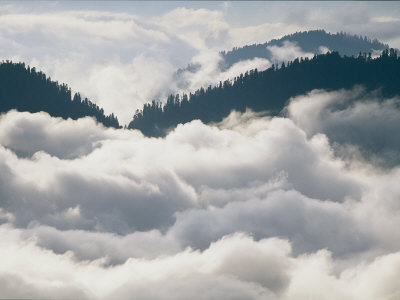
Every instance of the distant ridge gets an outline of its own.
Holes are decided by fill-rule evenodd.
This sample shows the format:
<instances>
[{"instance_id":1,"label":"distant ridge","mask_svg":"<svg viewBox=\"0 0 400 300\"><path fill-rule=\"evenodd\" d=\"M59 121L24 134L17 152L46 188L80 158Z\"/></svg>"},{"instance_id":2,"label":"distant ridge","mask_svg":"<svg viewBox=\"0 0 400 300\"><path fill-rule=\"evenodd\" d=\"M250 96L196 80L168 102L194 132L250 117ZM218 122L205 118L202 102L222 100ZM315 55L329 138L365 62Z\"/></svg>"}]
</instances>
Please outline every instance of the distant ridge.
<instances>
[{"instance_id":1,"label":"distant ridge","mask_svg":"<svg viewBox=\"0 0 400 300\"><path fill-rule=\"evenodd\" d=\"M130 129L139 129L147 136L162 136L179 123L185 123L198 118L205 123L214 122L219 122L233 110L244 112L247 108L257 111L269 111L273 115L277 115L285 106L290 98L316 89L335 90L345 88L351 88L355 85L364 85L367 91L380 89L383 96L392 96L400 94L400 60L395 49L382 51L382 55L374 59L369 55L365 54L355 57L340 56L338 52L334 52L315 56L311 59L296 59L285 66L284 62L279 68L274 66L262 72L255 70L242 74L231 81L227 80L214 87L202 88L188 95L170 95L164 105L154 101L150 104L145 104L142 110L138 111L129 125Z\"/></svg>"},{"instance_id":2,"label":"distant ridge","mask_svg":"<svg viewBox=\"0 0 400 300\"><path fill-rule=\"evenodd\" d=\"M0 113L6 112L13 109L20 111L37 112L43 111L48 113L54 117L61 117L65 119L69 118L76 119L87 116L94 117L97 121L105 126L119 128L120 126L117 117L112 114L108 116L104 115L104 110L93 103L86 98L82 99L78 92L72 97L71 89L65 84L60 84L57 82L53 81L42 72L37 72L35 68L26 67L24 63L14 63L10 61L4 61L0 63Z\"/></svg>"},{"instance_id":3,"label":"distant ridge","mask_svg":"<svg viewBox=\"0 0 400 300\"><path fill-rule=\"evenodd\" d=\"M250 60L257 58L267 59L273 64L280 64L296 58L294 56L286 60L277 58L274 52L274 50L279 52L278 48L285 47L283 48L291 47L297 51L310 54L323 54L330 50L330 52L337 51L340 55L353 56L357 56L361 53L370 53L374 56L379 55L384 49L389 49L389 45L383 43L375 39L371 39L365 36L353 35L341 32L332 34L322 30L309 30L311 31L297 32L278 39L274 39L264 43L248 45L241 47L235 47L229 51L224 51L220 52L221 60L218 66L220 72L226 71L235 64L241 61ZM184 68L178 69L175 75L175 80L178 84L178 88L186 89L190 86L185 77L188 73L195 73L200 70L201 64L191 63Z\"/></svg>"},{"instance_id":4,"label":"distant ridge","mask_svg":"<svg viewBox=\"0 0 400 300\"><path fill-rule=\"evenodd\" d=\"M364 36L351 35L343 32L332 34L333 33L328 33L324 30L310 30L312 31L297 32L283 37L279 39L274 39L262 44L247 45L243 47L236 47L229 51L224 51L220 52L223 58L222 68L226 69L238 62L244 60L256 58L256 57L261 58L271 59L271 52L267 47L275 46L280 47L284 46L285 42L290 42L295 44L300 47L303 52L307 52L315 54L322 54L320 48L321 46L329 49L330 52L334 51L339 52L340 55L352 56L356 56L360 53L373 53L376 51L381 51L390 48L387 44L382 43L376 39L372 40Z\"/></svg>"}]
</instances>

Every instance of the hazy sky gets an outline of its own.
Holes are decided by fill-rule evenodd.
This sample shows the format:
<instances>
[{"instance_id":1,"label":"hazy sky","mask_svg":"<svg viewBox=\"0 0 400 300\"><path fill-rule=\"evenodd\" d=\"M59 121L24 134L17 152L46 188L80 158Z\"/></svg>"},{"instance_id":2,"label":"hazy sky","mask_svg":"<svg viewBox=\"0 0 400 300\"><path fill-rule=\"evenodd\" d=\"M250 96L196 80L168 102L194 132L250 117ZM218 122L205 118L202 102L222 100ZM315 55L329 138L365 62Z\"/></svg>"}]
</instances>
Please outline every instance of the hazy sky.
<instances>
[{"instance_id":1,"label":"hazy sky","mask_svg":"<svg viewBox=\"0 0 400 300\"><path fill-rule=\"evenodd\" d=\"M217 68L218 52L247 44L260 43L294 32L312 29L324 29L333 33L343 31L378 39L400 49L400 38L398 33L400 6L398 2L285 2L241 1L233 2L211 1L173 1L23 1L18 2L0 2L0 58L23 61L44 71L55 80L69 84L74 91L78 91L103 107L107 113L115 112L123 124L128 123L136 109L154 98L162 100L168 93L179 91L173 75L176 70L194 62L209 64L208 70L192 80L189 88L194 89L226 79L248 69L250 65L243 65L223 75ZM267 67L264 61L251 62L251 67Z\"/></svg>"}]
</instances>

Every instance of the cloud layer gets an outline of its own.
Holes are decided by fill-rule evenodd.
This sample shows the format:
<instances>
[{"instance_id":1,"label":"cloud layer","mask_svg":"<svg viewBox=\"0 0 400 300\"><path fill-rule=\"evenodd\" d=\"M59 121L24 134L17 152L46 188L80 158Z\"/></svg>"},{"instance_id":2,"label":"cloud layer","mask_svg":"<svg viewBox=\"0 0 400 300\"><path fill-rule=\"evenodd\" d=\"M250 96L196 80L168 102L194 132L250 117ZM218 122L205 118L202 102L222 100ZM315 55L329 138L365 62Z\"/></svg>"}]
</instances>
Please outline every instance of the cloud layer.
<instances>
[{"instance_id":1,"label":"cloud layer","mask_svg":"<svg viewBox=\"0 0 400 300\"><path fill-rule=\"evenodd\" d=\"M396 130L400 122L398 111L400 101L399 97L383 100L378 92L368 93L361 87L357 87L352 90L346 91L328 92L316 90L307 95L295 98L287 108L290 118L310 136L320 133L326 134L334 144L335 150L340 153L353 155L360 154L376 163L387 167L399 165L400 159L398 151L400 142L396 134Z\"/></svg>"},{"instance_id":2,"label":"cloud layer","mask_svg":"<svg viewBox=\"0 0 400 300\"><path fill-rule=\"evenodd\" d=\"M396 279L400 274L400 236L393 229L399 226L400 169L397 161L387 160L387 151L397 149L396 138L380 144L382 137L389 137L399 118L398 98L384 99L377 93L368 94L357 86L354 90L316 91L292 99L287 109L287 119L248 112L241 114L234 112L220 124L206 125L197 120L179 126L164 138L147 138L137 131L106 129L90 119L64 120L41 113L30 114L12 111L0 117L0 208L0 256L8 259L0 260L0 296L4 298L116 298L187 299L310 299L395 299L399 291ZM382 165L377 158L390 162Z\"/></svg>"}]
</instances>

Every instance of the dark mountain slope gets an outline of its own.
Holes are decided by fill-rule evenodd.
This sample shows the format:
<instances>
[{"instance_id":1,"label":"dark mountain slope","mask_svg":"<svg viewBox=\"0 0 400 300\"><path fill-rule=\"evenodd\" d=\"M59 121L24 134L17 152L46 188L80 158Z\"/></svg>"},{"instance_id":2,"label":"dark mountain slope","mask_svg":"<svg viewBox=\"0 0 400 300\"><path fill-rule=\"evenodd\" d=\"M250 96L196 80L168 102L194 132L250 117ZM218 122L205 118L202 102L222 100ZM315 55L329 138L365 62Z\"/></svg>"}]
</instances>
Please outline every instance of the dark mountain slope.
<instances>
[{"instance_id":1,"label":"dark mountain slope","mask_svg":"<svg viewBox=\"0 0 400 300\"><path fill-rule=\"evenodd\" d=\"M360 84L365 86L368 91L377 89L381 89L381 93L385 96L400 94L400 61L395 50L389 50L385 50L380 57L373 59L369 56L349 57L342 57L336 52L316 56L312 59L297 59L285 66L284 64L279 68L272 67L262 72L254 70L235 78L232 82L226 81L215 87L209 86L206 90L202 88L192 94L180 96L169 96L164 106L154 101L150 104L144 105L143 110L137 112L129 125L130 129L140 129L145 135L154 136L164 136L168 129L173 128L178 124L188 122L195 119L199 119L205 123L221 121L225 117L233 110L243 111L247 108L257 111L269 111L274 115L278 114L283 109L289 98L305 93L314 89L325 89L330 90L353 87Z\"/></svg>"},{"instance_id":2,"label":"dark mountain slope","mask_svg":"<svg viewBox=\"0 0 400 300\"><path fill-rule=\"evenodd\" d=\"M366 37L351 35L344 33L338 33L334 34L328 33L323 30L312 30L314 31L299 32L289 35L287 35L279 39L274 39L266 43L249 45L243 47L235 48L227 52L220 52L223 58L222 69L226 69L234 64L242 60L257 58L256 57L269 59L273 58L271 52L267 47L276 46L280 47L284 46L285 42L291 42L300 47L303 52L309 52L315 54L320 54L320 47L323 46L327 48L331 51L337 51L340 55L353 56L359 55L359 52L366 53L372 53L375 51L381 51L390 47L376 40L371 40Z\"/></svg>"},{"instance_id":3,"label":"dark mountain slope","mask_svg":"<svg viewBox=\"0 0 400 300\"><path fill-rule=\"evenodd\" d=\"M43 111L48 113L52 116L57 117L77 119L82 117L89 116L95 117L97 121L108 127L112 127L119 128L118 119L112 114L108 116L104 116L104 111L86 98L82 100L80 95L76 93L72 99L70 88L64 84L61 85L53 81L41 72L36 72L35 68L26 67L24 63L14 63L8 61L0 63L0 112L6 112L12 109L20 111L36 112Z\"/></svg>"}]
</instances>

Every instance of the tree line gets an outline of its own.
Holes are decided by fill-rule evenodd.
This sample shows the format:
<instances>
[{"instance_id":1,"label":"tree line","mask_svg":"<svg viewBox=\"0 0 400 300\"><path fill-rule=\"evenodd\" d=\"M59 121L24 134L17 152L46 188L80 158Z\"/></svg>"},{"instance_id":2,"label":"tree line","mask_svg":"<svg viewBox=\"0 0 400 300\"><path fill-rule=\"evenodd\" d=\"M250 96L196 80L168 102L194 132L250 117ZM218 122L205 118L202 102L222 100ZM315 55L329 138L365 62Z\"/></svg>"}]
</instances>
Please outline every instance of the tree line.
<instances>
[{"instance_id":1,"label":"tree line","mask_svg":"<svg viewBox=\"0 0 400 300\"><path fill-rule=\"evenodd\" d=\"M86 98L82 98L80 94L76 93L72 96L71 89L65 84L60 84L56 81L53 81L42 72L38 71L34 68L26 67L24 63L14 63L10 61L4 61L0 63L0 112L6 112L12 109L20 111L36 112L43 111L48 113L54 117L61 117L65 119L69 118L76 119L87 116L95 117L97 121L108 127L120 128L117 117L113 114L106 116L104 110Z\"/></svg>"},{"instance_id":2,"label":"tree line","mask_svg":"<svg viewBox=\"0 0 400 300\"><path fill-rule=\"evenodd\" d=\"M241 60L252 59L256 57L271 59L271 54L268 47L273 46L283 47L285 41L293 42L301 48L303 52L315 53L319 53L321 44L332 51L338 51L341 55L345 55L349 56L353 55L357 55L359 51L367 53L375 51L381 51L390 48L387 44L382 43L375 39L372 40L365 36L352 35L342 32L332 34L322 30L309 30L311 31L298 32L285 36L279 39L274 39L262 44L257 44L247 45L243 47L236 47L229 51L222 51L221 54L223 58L220 68L227 69L235 63Z\"/></svg>"},{"instance_id":3,"label":"tree line","mask_svg":"<svg viewBox=\"0 0 400 300\"><path fill-rule=\"evenodd\" d=\"M319 89L334 90L342 88L351 88L355 85L362 84L368 91L379 89L384 96L392 96L400 93L400 60L395 49L385 49L379 57L373 59L370 54L360 52L357 57L349 56L342 56L337 52L330 52L326 54L316 55L311 59L305 58L296 59L288 63L283 63L279 66L274 66L260 73L257 69L239 75L232 80L221 82L217 85L199 89L193 93L178 95L170 95L164 104L155 100L144 105L142 110L137 110L128 128L141 130L146 136L164 136L168 130L180 123L185 123L198 118L204 123L219 122L233 110L244 112L248 107L254 111L268 111L273 115L278 115L291 97L303 94L313 89Z\"/></svg>"}]
</instances>

